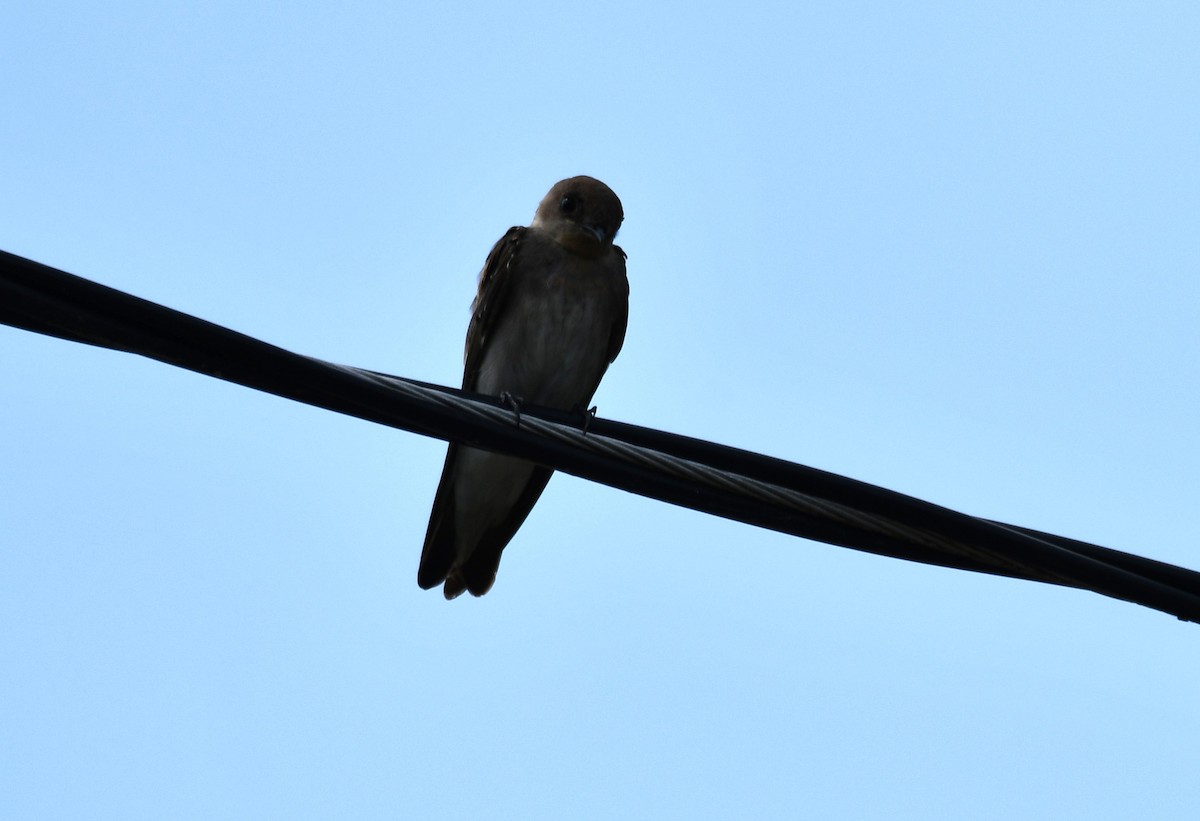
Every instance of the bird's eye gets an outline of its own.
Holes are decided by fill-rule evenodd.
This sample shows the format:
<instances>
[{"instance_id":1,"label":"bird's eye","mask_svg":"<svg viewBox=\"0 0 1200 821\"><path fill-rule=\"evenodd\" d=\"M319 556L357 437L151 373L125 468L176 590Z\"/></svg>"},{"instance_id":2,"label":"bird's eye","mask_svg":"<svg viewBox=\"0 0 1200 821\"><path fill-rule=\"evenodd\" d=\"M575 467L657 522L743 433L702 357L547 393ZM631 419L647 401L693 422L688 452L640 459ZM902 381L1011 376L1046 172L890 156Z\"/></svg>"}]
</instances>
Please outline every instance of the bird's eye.
<instances>
[{"instance_id":1,"label":"bird's eye","mask_svg":"<svg viewBox=\"0 0 1200 821\"><path fill-rule=\"evenodd\" d=\"M578 203L578 199L573 195L569 194L561 198L559 205L560 212L564 214L569 214L576 210Z\"/></svg>"}]
</instances>

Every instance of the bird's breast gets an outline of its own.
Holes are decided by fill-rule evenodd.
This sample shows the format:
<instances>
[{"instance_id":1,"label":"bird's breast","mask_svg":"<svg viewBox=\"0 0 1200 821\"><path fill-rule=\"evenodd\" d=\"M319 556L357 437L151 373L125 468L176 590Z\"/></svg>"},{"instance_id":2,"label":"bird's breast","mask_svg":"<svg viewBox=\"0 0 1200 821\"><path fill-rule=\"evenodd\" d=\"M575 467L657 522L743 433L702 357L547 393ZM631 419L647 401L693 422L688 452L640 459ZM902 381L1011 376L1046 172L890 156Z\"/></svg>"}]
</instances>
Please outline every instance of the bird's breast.
<instances>
[{"instance_id":1,"label":"bird's breast","mask_svg":"<svg viewBox=\"0 0 1200 821\"><path fill-rule=\"evenodd\" d=\"M494 394L508 391L527 402L567 409L587 402L607 364L606 358L616 310L611 283L606 281L607 272L597 265L571 261L548 267L541 275L525 277L515 288L483 356L478 383L479 391Z\"/></svg>"}]
</instances>

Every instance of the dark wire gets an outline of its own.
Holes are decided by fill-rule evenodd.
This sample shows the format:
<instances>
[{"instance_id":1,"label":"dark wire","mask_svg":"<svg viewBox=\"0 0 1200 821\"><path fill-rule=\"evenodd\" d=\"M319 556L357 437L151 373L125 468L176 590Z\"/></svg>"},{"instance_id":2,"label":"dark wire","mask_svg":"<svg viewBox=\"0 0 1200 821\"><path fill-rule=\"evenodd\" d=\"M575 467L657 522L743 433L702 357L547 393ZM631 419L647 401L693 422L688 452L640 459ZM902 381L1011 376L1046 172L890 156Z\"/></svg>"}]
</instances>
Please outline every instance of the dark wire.
<instances>
[{"instance_id":1,"label":"dark wire","mask_svg":"<svg viewBox=\"0 0 1200 821\"><path fill-rule=\"evenodd\" d=\"M497 399L301 356L205 321L0 250L0 323L73 341L134 353L263 391L404 430L508 453L630 492L785 533L883 555L947 567L1075 587L1150 607L1190 621L1200 621L1200 573L1138 556L1034 530L973 517L879 487L790 462L697 439L599 418L592 420L583 434L581 416L535 407L523 407L519 427Z\"/></svg>"}]
</instances>

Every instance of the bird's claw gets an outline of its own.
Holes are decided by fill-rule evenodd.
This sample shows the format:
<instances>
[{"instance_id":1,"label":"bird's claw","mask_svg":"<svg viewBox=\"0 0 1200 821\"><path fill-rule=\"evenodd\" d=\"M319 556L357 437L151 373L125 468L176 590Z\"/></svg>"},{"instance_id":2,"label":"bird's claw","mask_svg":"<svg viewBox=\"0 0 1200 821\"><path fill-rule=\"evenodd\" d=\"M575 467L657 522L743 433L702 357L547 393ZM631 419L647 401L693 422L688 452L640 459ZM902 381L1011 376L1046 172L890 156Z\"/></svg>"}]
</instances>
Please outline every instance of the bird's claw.
<instances>
[{"instance_id":1,"label":"bird's claw","mask_svg":"<svg viewBox=\"0 0 1200 821\"><path fill-rule=\"evenodd\" d=\"M582 416L583 421L581 428L582 435L586 436L589 430L591 422L596 418L598 406L593 405L592 407L585 409L577 406L577 410Z\"/></svg>"},{"instance_id":2,"label":"bird's claw","mask_svg":"<svg viewBox=\"0 0 1200 821\"><path fill-rule=\"evenodd\" d=\"M520 428L521 414L521 407L523 403L523 399L507 391L502 391L499 396L501 404L513 410L516 427Z\"/></svg>"}]
</instances>

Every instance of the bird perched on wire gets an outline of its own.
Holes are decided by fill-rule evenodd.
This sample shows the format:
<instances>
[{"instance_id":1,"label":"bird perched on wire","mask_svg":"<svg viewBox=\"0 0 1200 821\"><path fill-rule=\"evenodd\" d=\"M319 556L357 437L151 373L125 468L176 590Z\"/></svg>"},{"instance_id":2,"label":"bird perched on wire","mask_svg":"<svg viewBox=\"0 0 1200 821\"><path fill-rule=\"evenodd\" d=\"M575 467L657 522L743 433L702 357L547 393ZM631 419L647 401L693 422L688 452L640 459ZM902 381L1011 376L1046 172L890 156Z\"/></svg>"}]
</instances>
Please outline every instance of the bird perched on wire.
<instances>
[{"instance_id":1,"label":"bird perched on wire","mask_svg":"<svg viewBox=\"0 0 1200 821\"><path fill-rule=\"evenodd\" d=\"M620 200L607 185L591 177L579 176L557 182L540 202L530 227L511 227L492 249L481 272L466 341L463 389L564 410L586 409L606 369L622 348L626 328L629 292L623 251L612 243L624 218ZM418 572L418 583L425 590L442 583L448 600L466 591L480 597L493 586L502 552L542 493L553 471L528 461L451 443L433 505Z\"/></svg>"}]
</instances>

